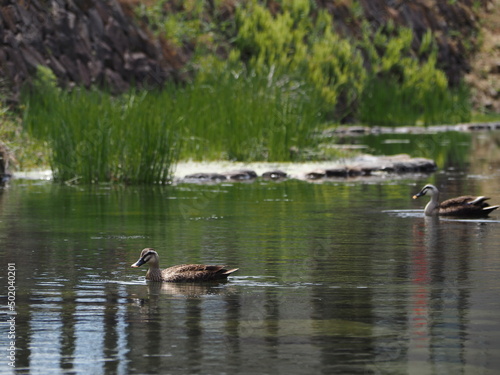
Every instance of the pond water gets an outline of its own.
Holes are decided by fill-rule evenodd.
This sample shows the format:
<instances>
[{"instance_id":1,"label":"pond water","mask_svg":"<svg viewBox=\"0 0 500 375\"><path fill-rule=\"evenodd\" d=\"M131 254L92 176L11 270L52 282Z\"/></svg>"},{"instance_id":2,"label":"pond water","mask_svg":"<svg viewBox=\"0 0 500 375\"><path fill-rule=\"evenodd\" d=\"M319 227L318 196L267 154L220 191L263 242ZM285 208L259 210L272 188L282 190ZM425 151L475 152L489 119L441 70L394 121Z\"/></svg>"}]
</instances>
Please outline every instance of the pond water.
<instances>
[{"instance_id":1,"label":"pond water","mask_svg":"<svg viewBox=\"0 0 500 375\"><path fill-rule=\"evenodd\" d=\"M441 170L434 175L366 181L335 180L318 183L299 181L236 183L208 185L183 184L163 187L86 186L61 186L45 181L16 180L0 192L0 285L2 320L0 327L0 373L63 374L497 374L500 367L500 211L483 220L427 219L422 214L427 198L414 201L410 198L427 182L440 187L444 198L463 193L491 196L491 203L500 203L500 159L488 159L483 141L474 138L467 143L469 154L457 165L441 160ZM145 268L131 268L143 247L154 247L160 254L162 267L184 263L223 264L240 269L227 283L203 284L178 284L145 282ZM15 268L15 310L9 312L9 266ZM15 369L9 365L9 344L15 339Z\"/></svg>"}]
</instances>

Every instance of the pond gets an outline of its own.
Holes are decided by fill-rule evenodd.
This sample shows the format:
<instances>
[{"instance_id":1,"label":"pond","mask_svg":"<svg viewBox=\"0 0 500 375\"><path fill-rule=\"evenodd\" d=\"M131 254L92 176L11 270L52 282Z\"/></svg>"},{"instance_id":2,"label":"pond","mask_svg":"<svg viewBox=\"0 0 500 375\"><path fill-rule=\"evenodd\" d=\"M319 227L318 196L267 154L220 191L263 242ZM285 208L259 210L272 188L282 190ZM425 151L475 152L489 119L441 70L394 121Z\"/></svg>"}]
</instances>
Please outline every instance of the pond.
<instances>
[{"instance_id":1,"label":"pond","mask_svg":"<svg viewBox=\"0 0 500 375\"><path fill-rule=\"evenodd\" d=\"M432 175L374 180L333 180L317 183L294 180L275 182L258 180L251 183L189 184L147 187L119 186L64 186L37 180L15 180L0 192L0 285L2 320L0 327L0 373L65 374L437 374L449 373L496 374L500 366L500 211L480 220L429 219L422 216L427 197L413 201L411 197L427 182L440 187L444 198L464 193L491 196L491 203L500 204L500 168L497 139L484 134L465 138L467 154L459 163L442 159L439 171ZM240 269L225 283L191 284L145 282L146 267L131 268L143 247L153 247L160 253L160 266L188 263L223 264ZM10 361L10 342L15 340L15 369ZM7 292L15 285L15 306Z\"/></svg>"}]
</instances>

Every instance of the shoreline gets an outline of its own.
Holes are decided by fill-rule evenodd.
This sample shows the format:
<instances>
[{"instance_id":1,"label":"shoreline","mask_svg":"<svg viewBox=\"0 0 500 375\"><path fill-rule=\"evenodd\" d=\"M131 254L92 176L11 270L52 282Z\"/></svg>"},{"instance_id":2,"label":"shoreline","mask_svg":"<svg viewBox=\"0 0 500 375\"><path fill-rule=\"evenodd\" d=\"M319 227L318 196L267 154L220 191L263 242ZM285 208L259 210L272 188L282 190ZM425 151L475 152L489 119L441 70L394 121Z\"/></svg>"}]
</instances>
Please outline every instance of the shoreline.
<instances>
[{"instance_id":1,"label":"shoreline","mask_svg":"<svg viewBox=\"0 0 500 375\"><path fill-rule=\"evenodd\" d=\"M432 160L424 158L413 158L406 154L386 156L361 155L353 158L346 158L333 161L305 162L301 163L285 162L238 162L222 161L208 162L182 161L177 163L173 171L173 183L216 183L226 181L250 181L259 178L270 180L294 179L308 181L339 179L345 180L355 178L363 179L375 177L401 176L429 174L437 170L436 163ZM18 180L39 180L52 181L52 170L14 171L12 178Z\"/></svg>"}]
</instances>

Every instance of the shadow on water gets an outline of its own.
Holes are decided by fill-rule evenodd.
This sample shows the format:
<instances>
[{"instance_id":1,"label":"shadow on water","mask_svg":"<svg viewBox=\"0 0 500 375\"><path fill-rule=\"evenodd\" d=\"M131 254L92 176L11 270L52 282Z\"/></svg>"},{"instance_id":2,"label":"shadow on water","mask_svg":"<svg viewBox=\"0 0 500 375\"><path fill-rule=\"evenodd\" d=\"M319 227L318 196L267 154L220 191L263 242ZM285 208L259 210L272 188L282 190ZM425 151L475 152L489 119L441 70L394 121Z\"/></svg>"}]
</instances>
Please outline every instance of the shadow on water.
<instances>
[{"instance_id":1,"label":"shadow on water","mask_svg":"<svg viewBox=\"0 0 500 375\"><path fill-rule=\"evenodd\" d=\"M495 374L500 366L500 327L498 290L500 286L500 229L498 212L483 220L461 220L423 217L423 202L415 202L410 197L428 181L439 186L445 197L464 193L490 196L492 202L500 202L500 180L469 177L483 175L484 161L471 158L462 169L445 170L423 180L398 179L364 183L351 181L314 184L297 181L209 186L123 187L119 186L73 187L34 182L15 181L0 193L0 265L16 264L15 368L2 361L0 367L6 373L96 374L195 373L334 373L357 374L420 373L470 373ZM140 250L148 245L158 250L164 267L185 263L223 264L241 268L228 282L216 284L177 284L145 282L145 269L130 269ZM8 315L7 274L0 273L1 310ZM8 326L2 323L0 333L2 346L7 342ZM493 168L489 175L498 176L499 170Z\"/></svg>"}]
</instances>

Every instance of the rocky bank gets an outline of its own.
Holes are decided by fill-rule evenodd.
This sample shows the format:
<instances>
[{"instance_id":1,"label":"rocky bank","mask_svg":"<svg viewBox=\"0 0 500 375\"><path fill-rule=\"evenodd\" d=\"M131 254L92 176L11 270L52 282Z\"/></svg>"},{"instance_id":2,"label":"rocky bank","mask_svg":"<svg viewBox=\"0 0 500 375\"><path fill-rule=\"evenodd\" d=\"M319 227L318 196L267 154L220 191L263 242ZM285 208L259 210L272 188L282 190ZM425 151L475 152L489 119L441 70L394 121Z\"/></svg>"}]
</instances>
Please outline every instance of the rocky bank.
<instances>
[{"instance_id":1,"label":"rocky bank","mask_svg":"<svg viewBox=\"0 0 500 375\"><path fill-rule=\"evenodd\" d=\"M0 74L3 79L3 87L8 86L10 92L18 93L21 85L35 75L38 65L47 66L53 71L61 85L66 87L76 84L88 87L94 84L110 88L115 92L121 92L129 88L132 83L141 86L162 84L166 80L177 79L181 61L174 55L169 55L168 51L161 43L135 24L131 15L117 0L2 0L0 4Z\"/></svg>"}]
</instances>

